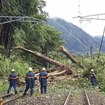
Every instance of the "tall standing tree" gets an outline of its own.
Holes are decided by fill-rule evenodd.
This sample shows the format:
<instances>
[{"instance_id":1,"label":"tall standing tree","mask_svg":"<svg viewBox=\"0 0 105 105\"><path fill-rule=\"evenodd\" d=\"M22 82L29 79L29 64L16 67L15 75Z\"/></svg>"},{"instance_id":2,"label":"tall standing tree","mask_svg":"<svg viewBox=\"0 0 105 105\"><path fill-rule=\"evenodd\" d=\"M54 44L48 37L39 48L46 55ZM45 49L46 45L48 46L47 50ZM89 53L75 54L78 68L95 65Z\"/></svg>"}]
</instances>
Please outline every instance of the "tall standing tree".
<instances>
[{"instance_id":1,"label":"tall standing tree","mask_svg":"<svg viewBox=\"0 0 105 105\"><path fill-rule=\"evenodd\" d=\"M1 45L4 46L5 52L10 58L10 51L14 45L15 46L20 45L31 50L35 50L40 52L46 55L47 56L49 52L50 52L57 49L61 43L60 34L59 32L55 31L55 29L45 24L46 20L47 13L44 10L43 12L43 7L47 6L46 5L46 2L43 0L2 0L1 3L0 7L1 5L0 12L1 10L0 17L0 39ZM27 55L19 52L19 55L27 60L25 56ZM30 59L33 63L35 62L34 59L29 57L28 62ZM36 63L37 63L43 62L42 63L44 62L38 59ZM18 52L15 53L18 54Z\"/></svg>"},{"instance_id":2,"label":"tall standing tree","mask_svg":"<svg viewBox=\"0 0 105 105\"><path fill-rule=\"evenodd\" d=\"M46 16L46 12L45 12L42 10L45 5L46 7L46 5L45 1L41 0L3 0L1 1L0 2L0 42L2 46L4 46L6 53L9 54L9 52L12 47L14 43L14 36L15 38L14 32L19 31L21 30L23 33L27 33L27 32L29 28L30 26L31 27L33 23L30 23L28 26L29 26L28 28L26 23L24 23L24 21L28 21L25 19L27 18L21 19L23 18L11 17L5 17L8 16L19 16L23 17L28 16L30 17L28 20L32 20L33 16L35 21L35 17L36 18L40 20L44 20ZM21 40L23 41L25 39ZM23 20L23 22L22 22L21 21ZM21 37L23 38L23 36Z\"/></svg>"}]
</instances>

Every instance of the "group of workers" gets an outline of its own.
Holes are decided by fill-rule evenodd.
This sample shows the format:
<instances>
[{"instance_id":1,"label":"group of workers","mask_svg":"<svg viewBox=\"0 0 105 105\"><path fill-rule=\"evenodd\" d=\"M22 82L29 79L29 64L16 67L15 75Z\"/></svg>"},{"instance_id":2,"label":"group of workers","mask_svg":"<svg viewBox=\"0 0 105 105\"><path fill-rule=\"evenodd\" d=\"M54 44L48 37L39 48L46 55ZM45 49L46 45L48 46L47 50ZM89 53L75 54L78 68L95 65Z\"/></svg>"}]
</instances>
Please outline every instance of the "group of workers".
<instances>
[{"instance_id":1,"label":"group of workers","mask_svg":"<svg viewBox=\"0 0 105 105\"><path fill-rule=\"evenodd\" d=\"M23 95L26 95L27 92L30 88L30 94L32 97L34 90L35 84L35 80L38 78L34 75L36 74L34 73L32 68L30 67L29 66L29 71L30 72L26 73L25 79L26 85ZM42 94L47 92L47 80L49 76L48 75L45 68L42 68L41 72L39 74L40 90L41 95ZM16 89L17 85L17 81L18 77L14 69L12 69L11 74L9 76L9 87L7 91L8 95L12 87L14 88L14 91L16 95L17 93L17 87Z\"/></svg>"},{"instance_id":2,"label":"group of workers","mask_svg":"<svg viewBox=\"0 0 105 105\"><path fill-rule=\"evenodd\" d=\"M27 92L30 88L30 95L33 95L33 90L35 86L35 80L37 79L34 72L33 71L31 67L29 67L29 71L26 75L25 77L26 87L24 91L23 95L26 95ZM45 68L42 68L41 72L39 74L40 90L41 95L42 94L47 92L47 80L49 76L48 75ZM9 87L7 91L8 95L10 91L13 86L15 94L17 94L17 88L16 90L17 85L17 81L18 77L17 74L16 74L14 69L12 69L12 71L10 75L9 76ZM96 83L96 77L93 69L91 69L90 74L90 81L92 86L94 87Z\"/></svg>"}]
</instances>

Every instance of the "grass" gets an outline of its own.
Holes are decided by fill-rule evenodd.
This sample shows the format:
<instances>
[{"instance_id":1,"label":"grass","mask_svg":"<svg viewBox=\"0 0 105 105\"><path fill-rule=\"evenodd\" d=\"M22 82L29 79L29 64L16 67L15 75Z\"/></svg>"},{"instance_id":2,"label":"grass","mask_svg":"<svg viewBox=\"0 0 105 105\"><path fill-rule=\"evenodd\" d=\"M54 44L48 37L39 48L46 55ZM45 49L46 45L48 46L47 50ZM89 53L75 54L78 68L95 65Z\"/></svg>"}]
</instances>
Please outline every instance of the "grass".
<instances>
[{"instance_id":1,"label":"grass","mask_svg":"<svg viewBox=\"0 0 105 105\"><path fill-rule=\"evenodd\" d=\"M1 80L0 83L0 92L4 92L7 91L8 87L8 82L5 80Z\"/></svg>"}]
</instances>

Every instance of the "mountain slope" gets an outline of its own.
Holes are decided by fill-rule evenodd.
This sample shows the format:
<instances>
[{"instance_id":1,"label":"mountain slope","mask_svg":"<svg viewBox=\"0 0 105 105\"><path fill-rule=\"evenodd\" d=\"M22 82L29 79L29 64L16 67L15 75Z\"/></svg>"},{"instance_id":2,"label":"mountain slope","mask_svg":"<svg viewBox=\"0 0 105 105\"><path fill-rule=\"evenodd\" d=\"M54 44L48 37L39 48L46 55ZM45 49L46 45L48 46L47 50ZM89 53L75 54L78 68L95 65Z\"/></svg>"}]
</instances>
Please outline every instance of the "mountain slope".
<instances>
[{"instance_id":1,"label":"mountain slope","mask_svg":"<svg viewBox=\"0 0 105 105\"><path fill-rule=\"evenodd\" d=\"M78 27L72 24L73 23L68 23L68 22L62 19L58 18L48 18L47 21L48 24L54 27L57 31L61 32L61 38L64 39L65 43L64 45L67 50L70 51L77 53L85 53L89 52L91 45L92 47L94 52L96 52L100 45L99 39L98 41L96 38L94 38L84 31ZM105 51L104 48L105 50L105 46L102 47L103 51Z\"/></svg>"}]
</instances>

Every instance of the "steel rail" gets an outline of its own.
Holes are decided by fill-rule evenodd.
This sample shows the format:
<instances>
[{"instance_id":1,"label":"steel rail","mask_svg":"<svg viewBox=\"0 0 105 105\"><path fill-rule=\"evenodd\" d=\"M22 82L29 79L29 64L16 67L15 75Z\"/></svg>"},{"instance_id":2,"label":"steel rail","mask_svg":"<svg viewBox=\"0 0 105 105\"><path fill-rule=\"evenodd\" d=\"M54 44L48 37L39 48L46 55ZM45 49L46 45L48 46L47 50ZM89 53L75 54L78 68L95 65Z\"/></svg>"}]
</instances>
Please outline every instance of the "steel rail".
<instances>
[{"instance_id":1,"label":"steel rail","mask_svg":"<svg viewBox=\"0 0 105 105\"><path fill-rule=\"evenodd\" d=\"M68 105L69 103L71 93L71 89L70 91L63 105ZM87 105L91 105L88 95L85 89L84 90L84 94L86 98Z\"/></svg>"},{"instance_id":2,"label":"steel rail","mask_svg":"<svg viewBox=\"0 0 105 105\"><path fill-rule=\"evenodd\" d=\"M12 93L9 94L1 95L2 100L3 99L9 97L13 95Z\"/></svg>"},{"instance_id":3,"label":"steel rail","mask_svg":"<svg viewBox=\"0 0 105 105\"><path fill-rule=\"evenodd\" d=\"M91 105L89 99L89 98L85 89L84 91L87 102L88 105Z\"/></svg>"},{"instance_id":4,"label":"steel rail","mask_svg":"<svg viewBox=\"0 0 105 105\"><path fill-rule=\"evenodd\" d=\"M8 94L4 94L0 96L0 105L4 105L8 103L13 101L22 97L24 97L24 96L20 94L19 96L16 96L12 93ZM24 86L21 82L20 86ZM13 96L13 97L12 98L12 96ZM11 97L11 98L10 99L10 97Z\"/></svg>"},{"instance_id":5,"label":"steel rail","mask_svg":"<svg viewBox=\"0 0 105 105\"><path fill-rule=\"evenodd\" d=\"M71 93L71 89L68 95L64 104L65 105L67 105L69 101Z\"/></svg>"},{"instance_id":6,"label":"steel rail","mask_svg":"<svg viewBox=\"0 0 105 105\"><path fill-rule=\"evenodd\" d=\"M24 96L23 95L16 97L12 98L9 100L4 101L3 104L4 105L8 103L18 99Z\"/></svg>"}]
</instances>

